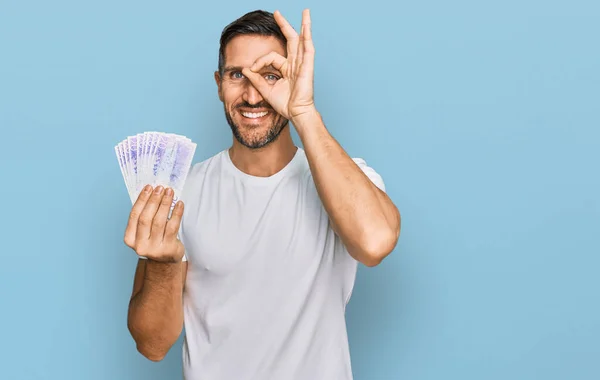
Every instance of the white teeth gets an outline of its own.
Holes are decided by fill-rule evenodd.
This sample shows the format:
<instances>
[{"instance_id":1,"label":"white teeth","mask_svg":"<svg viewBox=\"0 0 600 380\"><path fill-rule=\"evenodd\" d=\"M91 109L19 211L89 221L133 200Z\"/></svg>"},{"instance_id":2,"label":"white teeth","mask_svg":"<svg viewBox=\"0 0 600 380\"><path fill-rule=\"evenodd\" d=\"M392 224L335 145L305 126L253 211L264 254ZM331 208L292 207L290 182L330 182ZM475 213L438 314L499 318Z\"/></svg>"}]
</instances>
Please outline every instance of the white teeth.
<instances>
[{"instance_id":1,"label":"white teeth","mask_svg":"<svg viewBox=\"0 0 600 380\"><path fill-rule=\"evenodd\" d=\"M269 112L254 113L242 112L242 114L244 117L251 118L257 118L265 116Z\"/></svg>"}]
</instances>

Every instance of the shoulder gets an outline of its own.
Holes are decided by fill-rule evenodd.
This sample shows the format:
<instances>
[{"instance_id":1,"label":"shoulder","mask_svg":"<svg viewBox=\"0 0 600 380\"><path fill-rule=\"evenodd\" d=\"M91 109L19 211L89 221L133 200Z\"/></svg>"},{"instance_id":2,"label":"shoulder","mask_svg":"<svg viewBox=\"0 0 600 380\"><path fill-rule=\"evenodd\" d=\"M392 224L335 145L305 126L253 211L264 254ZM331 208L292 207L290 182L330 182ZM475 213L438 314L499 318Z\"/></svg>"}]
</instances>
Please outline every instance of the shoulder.
<instances>
[{"instance_id":1,"label":"shoulder","mask_svg":"<svg viewBox=\"0 0 600 380\"><path fill-rule=\"evenodd\" d=\"M223 150L199 162L192 165L189 171L188 176L188 180L203 177L208 173L215 170L215 168L222 166L221 159L226 150Z\"/></svg>"},{"instance_id":2,"label":"shoulder","mask_svg":"<svg viewBox=\"0 0 600 380\"><path fill-rule=\"evenodd\" d=\"M189 200L189 194L195 194L205 181L205 178L216 171L215 168L221 166L221 158L224 151L221 151L192 165L188 171L184 184L182 198L184 201Z\"/></svg>"},{"instance_id":3,"label":"shoulder","mask_svg":"<svg viewBox=\"0 0 600 380\"><path fill-rule=\"evenodd\" d=\"M368 164L365 158L361 157L351 157L352 160L372 182L381 190L385 193L385 184L383 179L376 169ZM302 150L302 157L304 164L304 173L311 177L312 176L306 155Z\"/></svg>"}]
</instances>

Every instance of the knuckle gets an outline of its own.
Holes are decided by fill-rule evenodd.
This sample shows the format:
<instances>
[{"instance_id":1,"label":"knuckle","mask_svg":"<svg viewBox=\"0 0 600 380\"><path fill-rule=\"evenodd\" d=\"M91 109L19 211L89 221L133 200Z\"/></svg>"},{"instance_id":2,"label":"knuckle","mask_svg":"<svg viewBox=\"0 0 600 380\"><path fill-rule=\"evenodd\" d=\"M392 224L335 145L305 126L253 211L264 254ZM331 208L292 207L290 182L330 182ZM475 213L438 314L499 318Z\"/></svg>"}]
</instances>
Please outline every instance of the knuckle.
<instances>
[{"instance_id":1,"label":"knuckle","mask_svg":"<svg viewBox=\"0 0 600 380\"><path fill-rule=\"evenodd\" d=\"M167 224L164 229L163 232L163 241L165 241L170 240L170 239L172 235L172 227L169 225L171 224Z\"/></svg>"},{"instance_id":2,"label":"knuckle","mask_svg":"<svg viewBox=\"0 0 600 380\"><path fill-rule=\"evenodd\" d=\"M173 226L173 224L168 224L165 229L165 234L167 238L170 238L174 235L176 235L176 226Z\"/></svg>"},{"instance_id":3,"label":"knuckle","mask_svg":"<svg viewBox=\"0 0 600 380\"><path fill-rule=\"evenodd\" d=\"M153 257L152 247L147 244L141 244L137 247L136 248L136 253L141 256L146 257Z\"/></svg>"},{"instance_id":4,"label":"knuckle","mask_svg":"<svg viewBox=\"0 0 600 380\"><path fill-rule=\"evenodd\" d=\"M135 242L136 241L128 236L125 236L123 240L125 245L131 248L134 248Z\"/></svg>"},{"instance_id":5,"label":"knuckle","mask_svg":"<svg viewBox=\"0 0 600 380\"><path fill-rule=\"evenodd\" d=\"M150 219L148 217L144 216L140 218L138 222L139 226L146 227L148 227L150 224Z\"/></svg>"},{"instance_id":6,"label":"knuckle","mask_svg":"<svg viewBox=\"0 0 600 380\"><path fill-rule=\"evenodd\" d=\"M137 219L138 217L139 219L139 213L134 209L132 209L129 216L129 220L132 221Z\"/></svg>"},{"instance_id":7,"label":"knuckle","mask_svg":"<svg viewBox=\"0 0 600 380\"><path fill-rule=\"evenodd\" d=\"M170 204L172 201L172 196L164 196L161 201L161 204L164 205L170 205Z\"/></svg>"},{"instance_id":8,"label":"knuckle","mask_svg":"<svg viewBox=\"0 0 600 380\"><path fill-rule=\"evenodd\" d=\"M156 218L152 223L152 235L156 235L157 234L162 235L164 231L164 222L163 224L160 220L156 220Z\"/></svg>"}]
</instances>

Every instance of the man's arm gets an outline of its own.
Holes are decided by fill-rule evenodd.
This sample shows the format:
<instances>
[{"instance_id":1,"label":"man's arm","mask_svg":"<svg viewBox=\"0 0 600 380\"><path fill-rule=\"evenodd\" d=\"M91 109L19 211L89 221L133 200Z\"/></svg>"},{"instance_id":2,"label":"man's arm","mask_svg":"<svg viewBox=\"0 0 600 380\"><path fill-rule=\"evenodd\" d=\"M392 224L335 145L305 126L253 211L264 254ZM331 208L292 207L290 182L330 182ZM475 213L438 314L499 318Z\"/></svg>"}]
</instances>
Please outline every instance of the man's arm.
<instances>
[{"instance_id":1,"label":"man's arm","mask_svg":"<svg viewBox=\"0 0 600 380\"><path fill-rule=\"evenodd\" d=\"M329 215L333 228L340 237L351 255L359 261L368 266L376 265L393 250L398 240L400 228L400 216L398 210L384 192L379 190L329 134L314 104L314 65L315 49L312 39L310 10L304 9L302 16L302 23L300 36L278 10L274 12L274 16L287 41L287 57L271 52L257 59L250 68L244 68L242 72L270 105L281 115L292 122L302 140L319 195ZM268 83L260 73L261 69L269 65L280 71L283 78L274 84Z\"/></svg>"},{"instance_id":2,"label":"man's arm","mask_svg":"<svg viewBox=\"0 0 600 380\"><path fill-rule=\"evenodd\" d=\"M177 236L184 209L183 201L179 200L173 209L171 217L168 216L173 199L173 190L169 188L165 192L163 186L157 186L154 190L148 184L138 197L131 210L124 238L125 244L134 250L140 258L136 269L133 290L129 305L127 322L129 331L136 343L138 351L150 360L159 361L164 357L180 335L183 327L183 290L187 268L187 261L182 261L185 254L185 248Z\"/></svg>"},{"instance_id":3,"label":"man's arm","mask_svg":"<svg viewBox=\"0 0 600 380\"><path fill-rule=\"evenodd\" d=\"M303 144L318 193L329 216L334 231L339 235L352 257L367 266L377 266L395 247L399 238L401 221L400 213L389 197L374 184L328 132L319 113L316 110L292 121Z\"/></svg>"},{"instance_id":4,"label":"man's arm","mask_svg":"<svg viewBox=\"0 0 600 380\"><path fill-rule=\"evenodd\" d=\"M183 302L182 297L187 271L187 261L175 263L162 263L147 259L139 259L136 270L133 289L128 312L128 328L136 344L138 351L147 358L153 361L158 361L162 360L181 334L183 327Z\"/></svg>"}]
</instances>

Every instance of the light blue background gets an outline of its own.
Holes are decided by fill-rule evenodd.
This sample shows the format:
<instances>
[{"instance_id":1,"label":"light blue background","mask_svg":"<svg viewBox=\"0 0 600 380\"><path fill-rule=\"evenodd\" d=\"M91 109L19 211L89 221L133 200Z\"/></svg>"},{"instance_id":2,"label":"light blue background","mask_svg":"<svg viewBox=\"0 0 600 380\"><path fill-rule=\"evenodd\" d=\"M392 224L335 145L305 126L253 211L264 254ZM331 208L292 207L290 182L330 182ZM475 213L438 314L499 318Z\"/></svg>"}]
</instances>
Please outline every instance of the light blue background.
<instances>
[{"instance_id":1,"label":"light blue background","mask_svg":"<svg viewBox=\"0 0 600 380\"><path fill-rule=\"evenodd\" d=\"M194 163L209 157L232 143L212 77L217 61L218 38L225 24L255 8L279 9L298 27L303 7L311 7L316 48L316 101L332 133L353 157L362 157L383 176L389 193L403 214L403 232L396 251L377 269L361 268L347 315L356 380L600 379L600 115L600 7L598 1L443 1L395 2L384 0L352 3L310 1L283 6L283 2L117 1L5 1L0 2L0 109L3 218L0 275L0 379L99 379L179 379L181 368L181 339L162 363L152 363L137 353L125 325L136 257L121 241L130 205L112 147L126 136L151 129L185 134L199 144Z\"/></svg>"}]
</instances>

